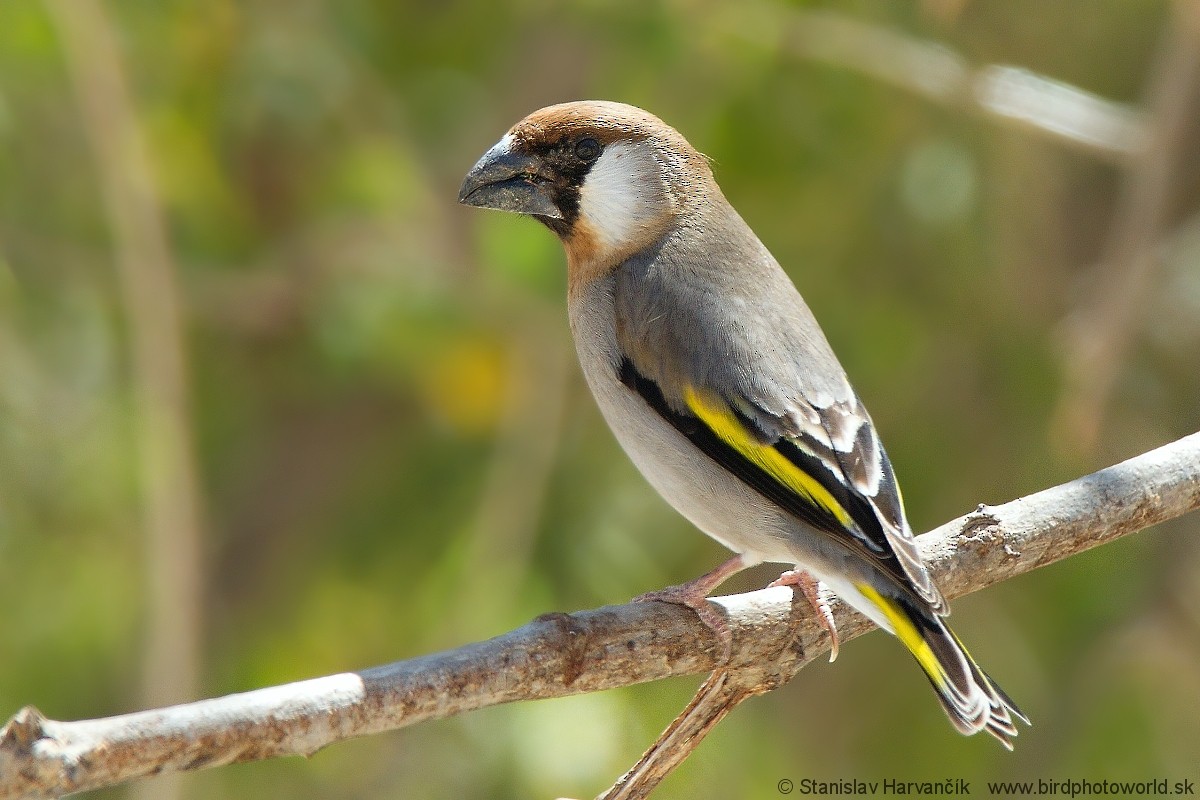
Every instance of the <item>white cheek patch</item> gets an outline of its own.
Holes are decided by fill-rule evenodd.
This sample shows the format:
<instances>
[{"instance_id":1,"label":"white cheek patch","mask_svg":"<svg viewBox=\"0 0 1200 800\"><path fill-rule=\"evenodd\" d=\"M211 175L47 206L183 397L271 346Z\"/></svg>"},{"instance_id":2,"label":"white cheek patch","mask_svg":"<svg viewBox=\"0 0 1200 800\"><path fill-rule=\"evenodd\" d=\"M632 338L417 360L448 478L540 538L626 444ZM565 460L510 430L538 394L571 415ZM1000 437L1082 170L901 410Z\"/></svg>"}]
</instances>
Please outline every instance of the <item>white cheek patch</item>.
<instances>
[{"instance_id":1,"label":"white cheek patch","mask_svg":"<svg viewBox=\"0 0 1200 800\"><path fill-rule=\"evenodd\" d=\"M580 215L597 238L601 246L607 249L622 249L635 243L647 232L657 228L669 207L660 167L649 146L626 142L614 142L609 144L587 174L580 189Z\"/></svg>"}]
</instances>

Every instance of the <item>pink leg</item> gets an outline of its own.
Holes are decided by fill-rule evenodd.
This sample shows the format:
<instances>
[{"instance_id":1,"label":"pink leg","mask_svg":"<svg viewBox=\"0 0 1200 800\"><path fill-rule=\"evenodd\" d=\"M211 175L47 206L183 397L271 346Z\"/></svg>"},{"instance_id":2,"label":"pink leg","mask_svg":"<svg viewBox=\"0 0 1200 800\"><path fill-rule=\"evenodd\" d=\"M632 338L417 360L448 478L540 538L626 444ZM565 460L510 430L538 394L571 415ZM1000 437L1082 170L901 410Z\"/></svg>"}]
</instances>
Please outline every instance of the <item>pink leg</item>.
<instances>
[{"instance_id":1,"label":"pink leg","mask_svg":"<svg viewBox=\"0 0 1200 800\"><path fill-rule=\"evenodd\" d=\"M732 646L732 633L726 621L719 611L707 601L708 595L730 577L745 568L745 563L741 555L736 555L709 572L691 581L634 597L633 602L659 601L684 606L693 609L705 625L713 631L722 647L723 656L722 661L727 662L731 654Z\"/></svg>"},{"instance_id":2,"label":"pink leg","mask_svg":"<svg viewBox=\"0 0 1200 800\"><path fill-rule=\"evenodd\" d=\"M807 572L800 570L789 570L781 574L779 578L769 584L768 587L787 586L797 587L818 615L818 620L830 635L830 662L834 661L837 657L839 649L839 640L831 609L826 598L822 596L821 584Z\"/></svg>"}]
</instances>

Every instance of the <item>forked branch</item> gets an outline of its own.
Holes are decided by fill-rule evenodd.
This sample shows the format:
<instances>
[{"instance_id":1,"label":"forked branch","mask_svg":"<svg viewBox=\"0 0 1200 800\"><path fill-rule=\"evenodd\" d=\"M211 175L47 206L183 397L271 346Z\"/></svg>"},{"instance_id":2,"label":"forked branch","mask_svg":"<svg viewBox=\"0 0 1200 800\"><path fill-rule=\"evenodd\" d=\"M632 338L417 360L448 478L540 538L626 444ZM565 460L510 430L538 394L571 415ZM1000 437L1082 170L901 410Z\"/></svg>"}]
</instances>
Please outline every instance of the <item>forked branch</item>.
<instances>
[{"instance_id":1,"label":"forked branch","mask_svg":"<svg viewBox=\"0 0 1200 800\"><path fill-rule=\"evenodd\" d=\"M494 639L379 667L182 705L101 719L71 722L51 721L27 706L0 731L0 798L52 797L153 775L294 754L309 755L331 743L508 702L578 694L715 669L718 647L709 630L687 608L644 602L567 614L550 614ZM919 538L922 549L945 595L952 599L1200 508L1200 436L1199 432L1113 467L1000 506L980 508ZM714 599L726 614L735 640L727 676L709 682L712 709L702 708L665 737L608 795L626 798L643 797L737 701L737 695L759 693L785 682L827 648L826 635L814 618L794 616L791 591L779 588ZM871 629L865 619L844 607L834 607L843 642Z\"/></svg>"}]
</instances>

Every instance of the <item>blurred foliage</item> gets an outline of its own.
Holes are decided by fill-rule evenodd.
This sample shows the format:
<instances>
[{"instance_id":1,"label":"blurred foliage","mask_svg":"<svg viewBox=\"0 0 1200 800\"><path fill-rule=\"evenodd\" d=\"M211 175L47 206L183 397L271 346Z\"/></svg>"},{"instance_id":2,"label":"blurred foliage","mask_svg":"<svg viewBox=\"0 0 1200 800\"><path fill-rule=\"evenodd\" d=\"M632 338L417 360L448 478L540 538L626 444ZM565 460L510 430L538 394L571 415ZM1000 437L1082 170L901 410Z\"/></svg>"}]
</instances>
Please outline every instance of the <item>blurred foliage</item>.
<instances>
[{"instance_id":1,"label":"blurred foliage","mask_svg":"<svg viewBox=\"0 0 1200 800\"><path fill-rule=\"evenodd\" d=\"M1093 275L1110 227L1122 173L1089 153L919 99L850 70L800 59L787 49L785 31L798 5L670 2L202 2L109 2L180 271L206 527L205 694L214 695L371 665L498 634L544 612L609 604L706 571L724 555L654 496L613 442L579 379L565 323L562 256L552 235L533 222L456 206L459 179L511 122L548 103L591 96L650 108L711 157L725 192L798 282L871 410L896 464L915 526L923 530L984 502L1002 502L1148 449L1198 428L1200 309L1199 138L1180 162L1163 265L1094 453L1052 446L1051 414L1062 387L1057 331ZM131 416L129 343L102 191L55 27L39 3L0 3L0 609L0 716L32 702L54 718L81 718L137 708L146 583ZM1008 778L1196 778L1200 712L1200 555L1194 519L1186 519L957 602L956 629L1035 721L1014 753L954 734L906 654L885 636L870 636L731 716L656 796L774 798L780 778L865 779ZM630 765L691 694L695 679L566 700L518 705L336 746L312 759L220 768L186 778L188 797L543 797L594 794ZM1124 103L1139 104L1170 14L1167 3L1144 0L863 2L807 4L947 46L975 64L1012 63ZM730 588L753 588L773 576L759 568Z\"/></svg>"}]
</instances>

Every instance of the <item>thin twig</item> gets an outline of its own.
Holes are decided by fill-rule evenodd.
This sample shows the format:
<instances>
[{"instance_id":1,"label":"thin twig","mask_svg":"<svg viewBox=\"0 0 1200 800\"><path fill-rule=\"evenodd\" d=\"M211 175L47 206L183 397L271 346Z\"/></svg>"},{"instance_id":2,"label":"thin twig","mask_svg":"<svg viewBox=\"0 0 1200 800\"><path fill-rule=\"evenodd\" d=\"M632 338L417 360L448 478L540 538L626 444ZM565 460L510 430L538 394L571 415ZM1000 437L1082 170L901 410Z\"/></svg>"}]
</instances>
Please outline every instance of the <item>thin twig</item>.
<instances>
[{"instance_id":1,"label":"thin twig","mask_svg":"<svg viewBox=\"0 0 1200 800\"><path fill-rule=\"evenodd\" d=\"M331 743L508 702L572 695L715 669L720 654L716 639L692 611L668 603L636 603L569 614L551 614L495 639L384 666L178 706L95 720L63 722L46 719L32 707L20 711L0 732L0 799L49 797L158 774L292 754L310 754ZM982 507L919 538L921 550L946 597L954 598L1200 508L1200 436L1199 432L1115 466L1001 506ZM714 599L726 615L733 638L729 674L751 676L741 687L783 682L829 647L825 630L812 616L795 623L791 591L779 588ZM833 611L844 643L873 627L863 617L836 603Z\"/></svg>"},{"instance_id":2,"label":"thin twig","mask_svg":"<svg viewBox=\"0 0 1200 800\"><path fill-rule=\"evenodd\" d=\"M709 676L686 707L633 767L596 800L639 800L644 797L689 756L706 736L729 712L746 699L762 692L746 686L725 670L719 668Z\"/></svg>"}]
</instances>

